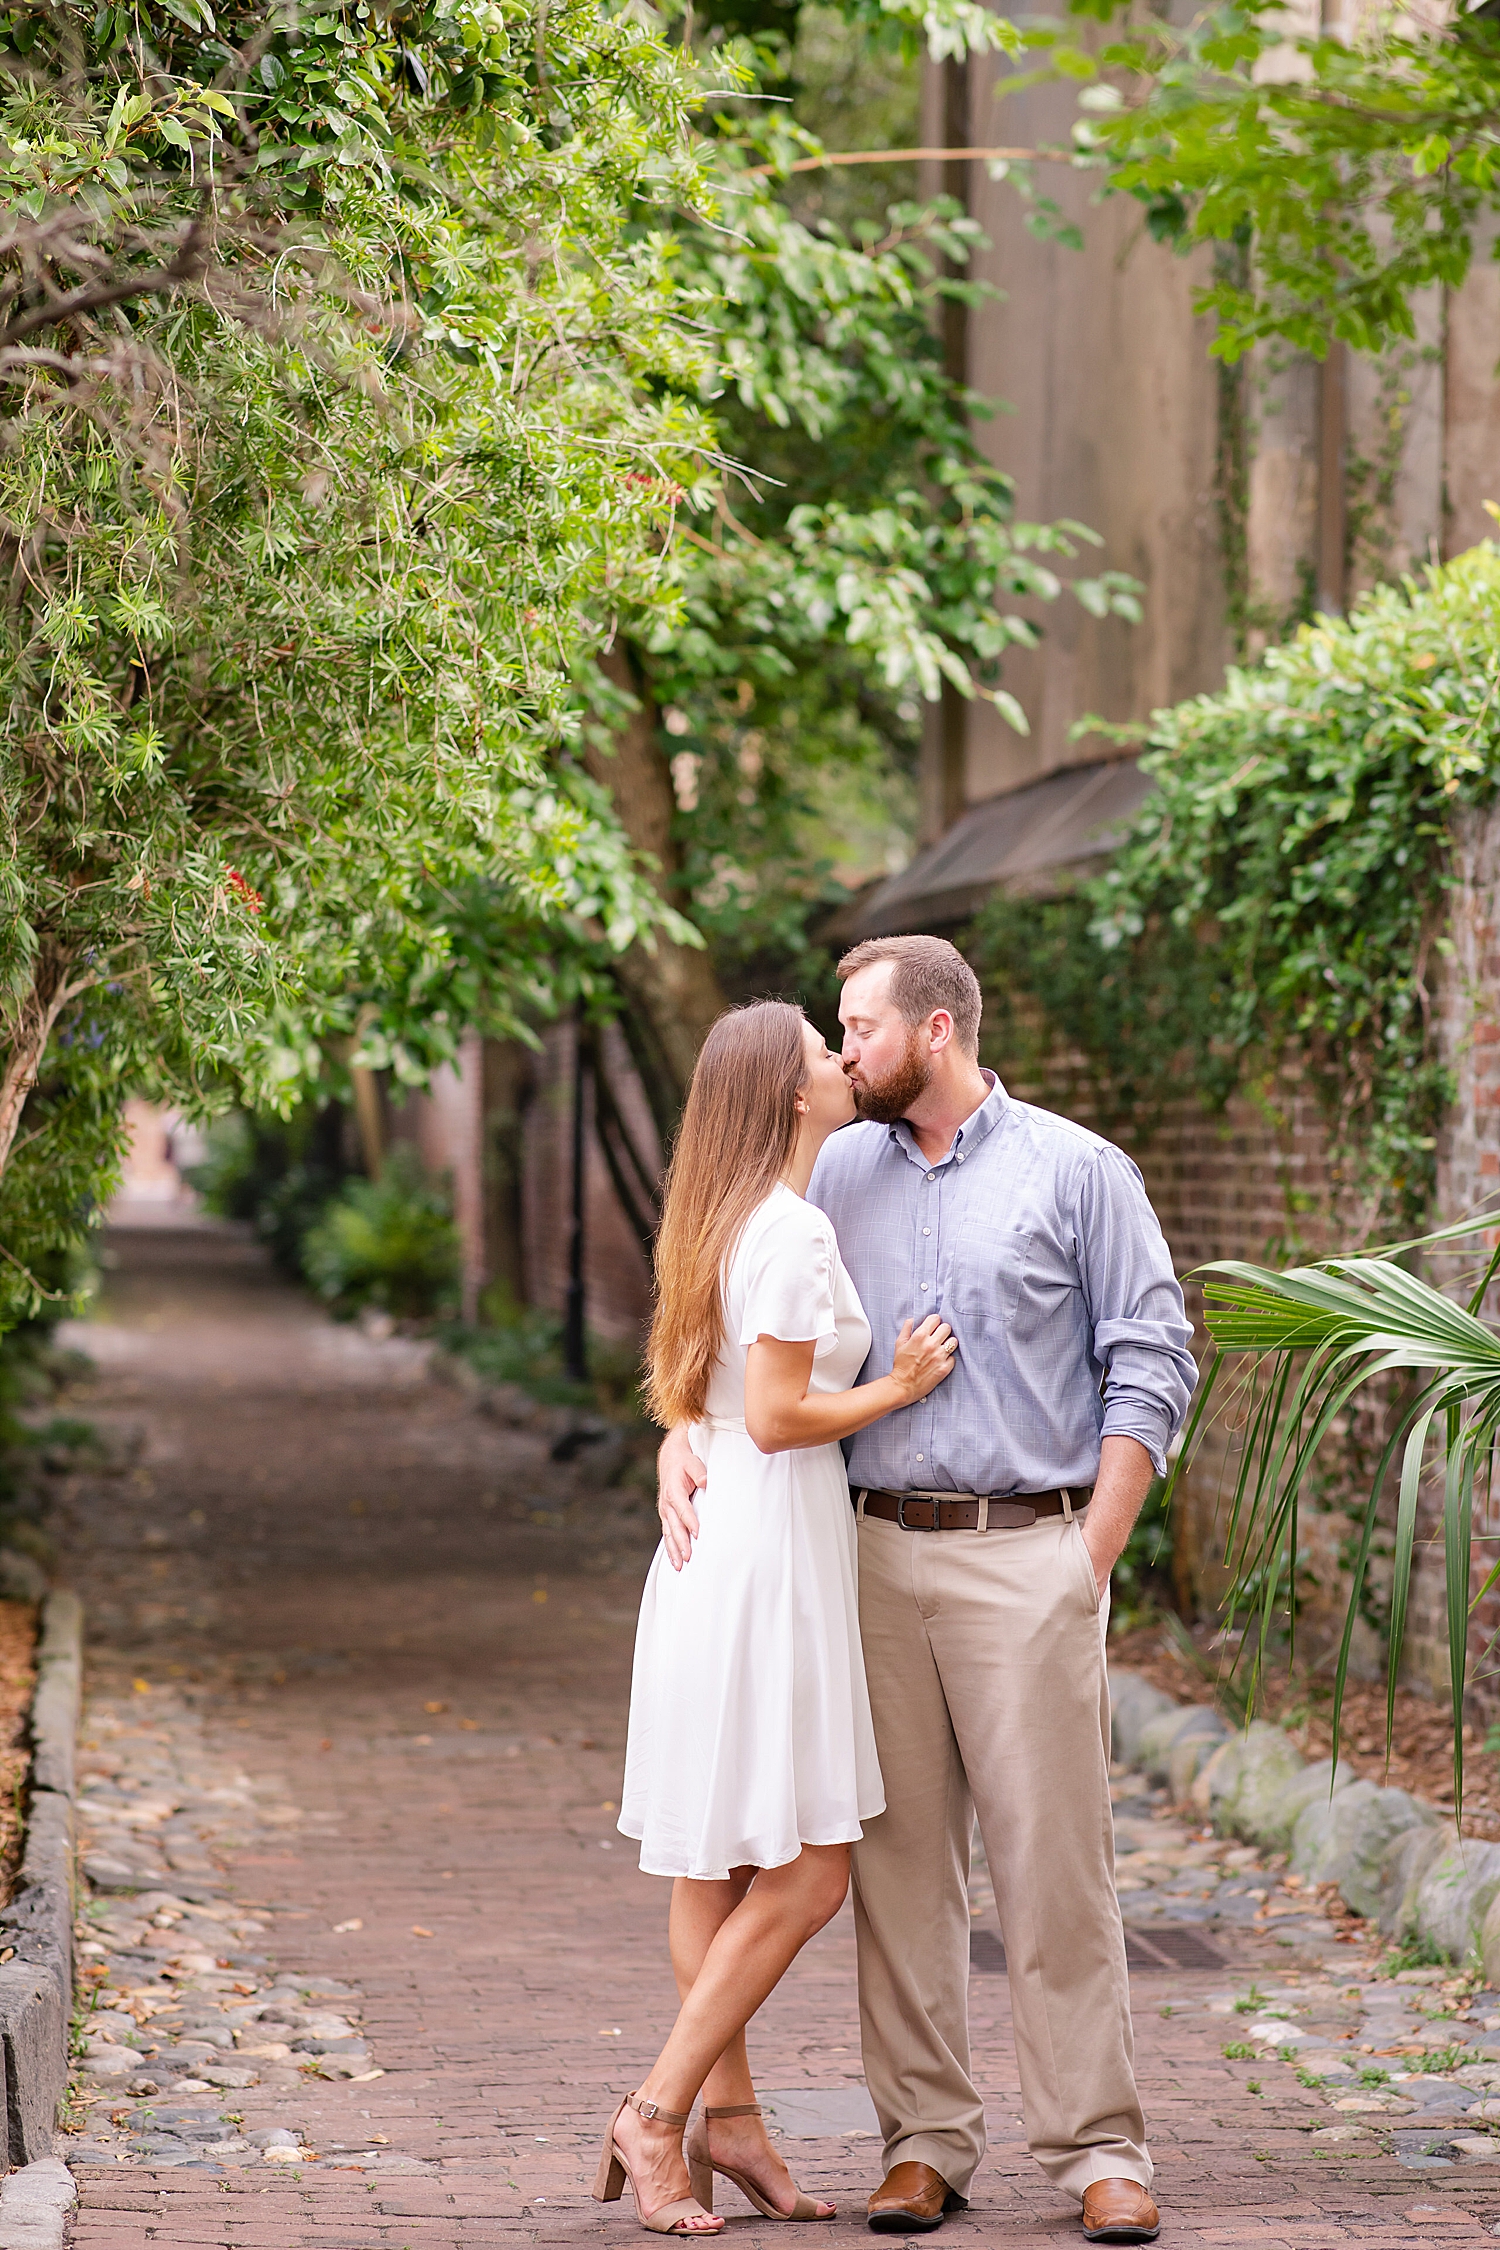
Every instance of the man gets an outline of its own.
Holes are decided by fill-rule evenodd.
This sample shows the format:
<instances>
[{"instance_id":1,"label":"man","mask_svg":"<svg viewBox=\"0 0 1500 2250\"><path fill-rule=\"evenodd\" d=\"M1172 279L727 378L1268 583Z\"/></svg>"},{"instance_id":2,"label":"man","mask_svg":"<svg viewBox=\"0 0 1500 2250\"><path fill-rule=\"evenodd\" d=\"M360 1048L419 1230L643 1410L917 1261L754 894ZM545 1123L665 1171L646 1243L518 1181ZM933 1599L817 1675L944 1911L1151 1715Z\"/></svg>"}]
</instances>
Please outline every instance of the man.
<instances>
[{"instance_id":1,"label":"man","mask_svg":"<svg viewBox=\"0 0 1500 2250\"><path fill-rule=\"evenodd\" d=\"M899 1323L939 1311L960 1339L955 1372L927 1398L849 1441L850 1483L860 1521L860 1619L887 1808L853 1852L864 2070L884 2133L886 2177L868 2204L872 2229L905 2233L932 2228L964 2200L984 2148L983 2104L970 2079L967 2016L970 1838L977 1811L1004 1936L1028 2145L1050 2180L1078 2197L1089 2241L1149 2242L1159 2229L1134 2068L1123 1932L1114 1886L1103 1641L1109 1579L1196 1380L1182 1295L1137 1169L1117 1148L1069 1121L1013 1099L976 1058L982 997L973 971L946 940L913 936L866 941L840 961L843 1058L861 1121L834 1136L821 1155L808 1194L830 1217L876 1338L860 1380L888 1372ZM678 1430L662 1445L660 1515L673 1559L689 1552L703 1470Z\"/></svg>"}]
</instances>

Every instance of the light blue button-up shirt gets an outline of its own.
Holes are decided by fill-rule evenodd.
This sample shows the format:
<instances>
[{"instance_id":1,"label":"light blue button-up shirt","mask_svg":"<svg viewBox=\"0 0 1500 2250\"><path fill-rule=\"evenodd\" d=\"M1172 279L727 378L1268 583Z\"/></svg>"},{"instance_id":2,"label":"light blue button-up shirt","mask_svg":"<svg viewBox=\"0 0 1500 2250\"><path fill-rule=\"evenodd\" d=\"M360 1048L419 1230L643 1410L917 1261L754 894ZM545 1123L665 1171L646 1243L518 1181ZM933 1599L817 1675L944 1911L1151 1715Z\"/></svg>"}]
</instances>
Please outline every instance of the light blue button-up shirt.
<instances>
[{"instance_id":1,"label":"light blue button-up shirt","mask_svg":"<svg viewBox=\"0 0 1500 2250\"><path fill-rule=\"evenodd\" d=\"M1183 1296L1140 1173L1123 1151L1073 1122L1012 1098L988 1072L992 1092L961 1128L946 1159L930 1166L906 1126L860 1122L836 1132L818 1157L807 1196L833 1220L842 1257L871 1321L874 1341L860 1381L890 1372L898 1326L937 1311L960 1342L955 1370L929 1397L874 1424L847 1442L851 1485L896 1491L947 1490L994 1495L1092 1484L1105 1434L1138 1439L1162 1474L1167 1446L1181 1423L1197 1376Z\"/></svg>"}]
</instances>

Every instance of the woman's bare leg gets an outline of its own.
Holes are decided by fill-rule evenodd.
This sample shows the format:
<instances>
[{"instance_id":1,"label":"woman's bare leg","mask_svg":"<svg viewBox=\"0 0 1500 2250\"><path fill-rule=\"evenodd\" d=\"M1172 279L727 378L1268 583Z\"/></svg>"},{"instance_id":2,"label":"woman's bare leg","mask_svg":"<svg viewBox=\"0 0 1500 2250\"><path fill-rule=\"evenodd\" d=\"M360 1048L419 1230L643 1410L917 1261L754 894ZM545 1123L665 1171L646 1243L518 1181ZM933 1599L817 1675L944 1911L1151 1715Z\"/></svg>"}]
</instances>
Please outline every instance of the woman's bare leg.
<instances>
[{"instance_id":1,"label":"woman's bare leg","mask_svg":"<svg viewBox=\"0 0 1500 2250\"><path fill-rule=\"evenodd\" d=\"M680 1877L675 1881L669 1929L672 1961L680 1996L686 2001L718 1929L744 1897L757 1871L750 1867L734 1870L726 1883L703 1883ZM705 2120L711 2155L751 2178L769 2203L790 2213L799 2191L759 2116ZM727 2043L704 2083L700 2094L706 2108L731 2108L754 2103L757 2097L748 2060L746 2031L743 2027ZM820 2214L834 2215L835 2205L820 2202Z\"/></svg>"},{"instance_id":2,"label":"woman's bare leg","mask_svg":"<svg viewBox=\"0 0 1500 2250\"><path fill-rule=\"evenodd\" d=\"M695 1954L702 1953L668 2042L638 2092L668 2110L687 2111L712 2074L716 2077L715 2094L740 2092L743 2099L754 2099L743 2044L744 2029L808 1939L839 1910L848 1886L848 1846L804 1846L796 1862L757 1873L735 1902L722 1911L741 1871L726 1884L693 1885L713 1897L685 1896L680 1909L674 1892L674 1965L682 1976ZM636 2172L649 2210L685 2192L685 2165L675 2138L667 2146L659 2129L650 2130L627 2109L616 2132ZM728 2122L756 2127L754 2171L758 2179L770 2150L757 2119ZM722 2089L715 2067L723 2057ZM723 2154L732 2154L727 2140L720 2140Z\"/></svg>"},{"instance_id":3,"label":"woman's bare leg","mask_svg":"<svg viewBox=\"0 0 1500 2250\"><path fill-rule=\"evenodd\" d=\"M685 2003L700 1972L710 1946L727 1917L743 1901L758 1870L750 1867L732 1870L727 1882L706 1882L680 1877L674 1883L669 1922L670 1953L680 1998ZM709 2106L733 2106L755 2100L745 2047L743 2026L727 2044L701 2087L702 2100Z\"/></svg>"}]
</instances>

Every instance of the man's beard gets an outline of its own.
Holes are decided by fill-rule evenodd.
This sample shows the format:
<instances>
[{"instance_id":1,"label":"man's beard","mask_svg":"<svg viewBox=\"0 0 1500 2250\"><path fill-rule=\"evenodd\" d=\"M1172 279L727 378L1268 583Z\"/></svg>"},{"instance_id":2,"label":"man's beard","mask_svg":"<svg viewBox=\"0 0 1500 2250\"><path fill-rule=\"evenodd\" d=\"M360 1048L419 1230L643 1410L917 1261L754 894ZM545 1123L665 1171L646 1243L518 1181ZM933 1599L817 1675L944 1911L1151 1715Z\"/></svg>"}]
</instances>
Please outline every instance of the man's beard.
<instances>
[{"instance_id":1,"label":"man's beard","mask_svg":"<svg viewBox=\"0 0 1500 2250\"><path fill-rule=\"evenodd\" d=\"M868 1121L893 1123L903 1118L928 1087L932 1073L930 1059L923 1051L920 1033L913 1029L909 1034L903 1057L882 1080L851 1081L858 1118Z\"/></svg>"}]
</instances>

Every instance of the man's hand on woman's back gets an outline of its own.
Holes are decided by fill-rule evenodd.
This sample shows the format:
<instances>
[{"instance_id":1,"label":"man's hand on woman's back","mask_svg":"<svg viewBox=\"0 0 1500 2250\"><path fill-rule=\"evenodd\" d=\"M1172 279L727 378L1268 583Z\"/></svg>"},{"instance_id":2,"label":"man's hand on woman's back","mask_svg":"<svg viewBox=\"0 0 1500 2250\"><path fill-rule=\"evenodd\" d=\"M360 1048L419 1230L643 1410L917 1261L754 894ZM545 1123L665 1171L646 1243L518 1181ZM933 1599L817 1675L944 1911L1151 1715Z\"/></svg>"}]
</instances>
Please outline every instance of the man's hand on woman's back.
<instances>
[{"instance_id":1,"label":"man's hand on woman's back","mask_svg":"<svg viewBox=\"0 0 1500 2250\"><path fill-rule=\"evenodd\" d=\"M694 1496L707 1483L707 1466L693 1451L685 1425L677 1425L664 1440L658 1454L658 1510L666 1551L674 1569L679 1570L691 1559L692 1544L700 1529Z\"/></svg>"}]
</instances>

